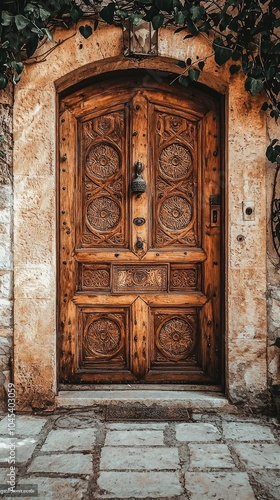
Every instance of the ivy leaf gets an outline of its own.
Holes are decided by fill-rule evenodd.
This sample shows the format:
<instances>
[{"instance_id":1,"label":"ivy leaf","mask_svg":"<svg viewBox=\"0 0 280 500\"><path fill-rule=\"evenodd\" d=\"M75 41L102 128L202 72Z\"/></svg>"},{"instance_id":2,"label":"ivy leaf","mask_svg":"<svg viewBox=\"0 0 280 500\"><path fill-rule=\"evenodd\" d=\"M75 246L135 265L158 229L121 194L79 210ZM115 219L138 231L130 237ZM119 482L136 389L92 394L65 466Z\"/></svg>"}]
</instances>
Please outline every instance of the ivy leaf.
<instances>
[{"instance_id":1,"label":"ivy leaf","mask_svg":"<svg viewBox=\"0 0 280 500\"><path fill-rule=\"evenodd\" d=\"M177 11L179 12L176 12L174 17L175 23L180 25L185 24L186 18L186 17L182 11Z\"/></svg>"},{"instance_id":2,"label":"ivy leaf","mask_svg":"<svg viewBox=\"0 0 280 500\"><path fill-rule=\"evenodd\" d=\"M215 57L215 62L220 66L222 65L230 59L232 54L232 50L225 47L223 41L219 38L215 38L214 42L213 43L213 47L215 54L214 59Z\"/></svg>"},{"instance_id":3,"label":"ivy leaf","mask_svg":"<svg viewBox=\"0 0 280 500\"><path fill-rule=\"evenodd\" d=\"M205 12L205 10L202 6L196 5L192 5L189 10L190 13L192 18L193 22L195 22L201 19L202 19L203 16Z\"/></svg>"},{"instance_id":4,"label":"ivy leaf","mask_svg":"<svg viewBox=\"0 0 280 500\"><path fill-rule=\"evenodd\" d=\"M180 60L177 60L175 64L181 68L185 69L186 68L186 64L184 61Z\"/></svg>"},{"instance_id":5,"label":"ivy leaf","mask_svg":"<svg viewBox=\"0 0 280 500\"><path fill-rule=\"evenodd\" d=\"M2 23L1 21L2 26L9 26L13 24L14 20L14 16L13 16L6 11L3 11L1 16L2 18Z\"/></svg>"},{"instance_id":6,"label":"ivy leaf","mask_svg":"<svg viewBox=\"0 0 280 500\"><path fill-rule=\"evenodd\" d=\"M40 7L39 10L40 17L43 22L49 19L49 18L51 14L50 12Z\"/></svg>"},{"instance_id":7,"label":"ivy leaf","mask_svg":"<svg viewBox=\"0 0 280 500\"><path fill-rule=\"evenodd\" d=\"M230 71L231 75L236 74L234 73L240 72L238 71L242 68L241 67L240 65L231 65L230 67Z\"/></svg>"},{"instance_id":8,"label":"ivy leaf","mask_svg":"<svg viewBox=\"0 0 280 500\"><path fill-rule=\"evenodd\" d=\"M30 20L24 16L19 14L15 16L15 22L16 26L19 31L23 30L30 22Z\"/></svg>"},{"instance_id":9,"label":"ivy leaf","mask_svg":"<svg viewBox=\"0 0 280 500\"><path fill-rule=\"evenodd\" d=\"M189 85L191 80L189 79L191 78L181 75L178 80L181 85L187 88Z\"/></svg>"},{"instance_id":10,"label":"ivy leaf","mask_svg":"<svg viewBox=\"0 0 280 500\"><path fill-rule=\"evenodd\" d=\"M152 24L154 29L157 30L161 27L164 21L164 16L163 14L159 14L155 16L154 16L152 20Z\"/></svg>"},{"instance_id":11,"label":"ivy leaf","mask_svg":"<svg viewBox=\"0 0 280 500\"><path fill-rule=\"evenodd\" d=\"M130 19L133 25L138 26L142 22L144 15L140 14L131 14L130 17Z\"/></svg>"},{"instance_id":12,"label":"ivy leaf","mask_svg":"<svg viewBox=\"0 0 280 500\"><path fill-rule=\"evenodd\" d=\"M83 16L83 12L77 5L73 5L73 6L70 11L70 15L74 22L77 23Z\"/></svg>"},{"instance_id":13,"label":"ivy leaf","mask_svg":"<svg viewBox=\"0 0 280 500\"><path fill-rule=\"evenodd\" d=\"M114 3L110 3L100 11L100 17L106 22L111 25L112 23L113 25L115 9L115 5Z\"/></svg>"},{"instance_id":14,"label":"ivy leaf","mask_svg":"<svg viewBox=\"0 0 280 500\"><path fill-rule=\"evenodd\" d=\"M79 30L81 34L85 39L89 38L92 34L93 31L92 30L91 26L87 25L83 26L81 26L80 25Z\"/></svg>"},{"instance_id":15,"label":"ivy leaf","mask_svg":"<svg viewBox=\"0 0 280 500\"><path fill-rule=\"evenodd\" d=\"M270 162L274 163L276 160L278 155L280 155L280 147L279 145L273 146L273 143L277 142L277 140L274 140L267 148L266 152L266 156Z\"/></svg>"},{"instance_id":16,"label":"ivy leaf","mask_svg":"<svg viewBox=\"0 0 280 500\"><path fill-rule=\"evenodd\" d=\"M51 33L48 28L42 28L41 30L47 37L50 41L53 41L53 38Z\"/></svg>"},{"instance_id":17,"label":"ivy leaf","mask_svg":"<svg viewBox=\"0 0 280 500\"><path fill-rule=\"evenodd\" d=\"M4 89L6 86L8 81L6 76L2 73L0 73L0 89Z\"/></svg>"},{"instance_id":18,"label":"ivy leaf","mask_svg":"<svg viewBox=\"0 0 280 500\"><path fill-rule=\"evenodd\" d=\"M263 81L259 79L256 79L252 77L249 77L245 82L245 89L250 92L252 96L254 96L258 93L262 91L264 87Z\"/></svg>"},{"instance_id":19,"label":"ivy leaf","mask_svg":"<svg viewBox=\"0 0 280 500\"><path fill-rule=\"evenodd\" d=\"M22 72L24 67L22 62L12 61L12 65L13 69L17 72L16 73L20 75Z\"/></svg>"},{"instance_id":20,"label":"ivy leaf","mask_svg":"<svg viewBox=\"0 0 280 500\"><path fill-rule=\"evenodd\" d=\"M36 34L29 38L29 39L26 44L26 51L27 57L31 57L33 55L37 48L39 40L38 36Z\"/></svg>"},{"instance_id":21,"label":"ivy leaf","mask_svg":"<svg viewBox=\"0 0 280 500\"><path fill-rule=\"evenodd\" d=\"M197 81L199 77L200 73L199 69L195 68L191 68L189 71L189 78L193 81Z\"/></svg>"}]
</instances>

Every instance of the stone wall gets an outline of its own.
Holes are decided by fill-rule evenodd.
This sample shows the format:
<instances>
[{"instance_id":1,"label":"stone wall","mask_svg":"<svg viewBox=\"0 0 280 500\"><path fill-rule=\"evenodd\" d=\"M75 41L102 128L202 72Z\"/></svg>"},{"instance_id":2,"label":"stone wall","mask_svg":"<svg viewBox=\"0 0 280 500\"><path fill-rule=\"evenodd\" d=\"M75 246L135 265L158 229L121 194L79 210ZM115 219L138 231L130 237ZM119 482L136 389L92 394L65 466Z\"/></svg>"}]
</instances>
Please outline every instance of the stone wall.
<instances>
[{"instance_id":1,"label":"stone wall","mask_svg":"<svg viewBox=\"0 0 280 500\"><path fill-rule=\"evenodd\" d=\"M9 383L11 374L12 348L12 318L13 280L12 247L12 210L13 206L12 169L13 147L12 122L13 90L10 85L5 91L1 90L0 97L0 135L4 137L5 141L0 144L0 149L2 153L0 157L0 409L4 409L8 382Z\"/></svg>"},{"instance_id":2,"label":"stone wall","mask_svg":"<svg viewBox=\"0 0 280 500\"><path fill-rule=\"evenodd\" d=\"M106 26L96 31L86 42L78 33L51 53L47 62L27 67L15 93L14 116L14 168L15 182L14 221L15 279L15 379L19 408L24 410L53 406L56 390L56 213L56 101L55 82L70 72L96 62L91 71L98 71L98 62L114 57L118 70L125 64L122 55L122 34L120 28ZM261 407L267 400L267 330L266 220L265 151L267 143L265 115L260 111L261 97L252 99L244 89L244 81L241 75L230 76L227 70L217 67L212 59L208 59L201 80L206 85L224 94L226 103L226 170L225 174L227 223L225 239L226 255L226 322L225 343L226 387L229 398L234 402ZM11 278L11 182L7 167L3 164L1 191L0 222L4 237L0 249L4 265L0 268L1 308L5 306L0 342L6 353L1 359L4 363L2 370L7 376L11 342L11 301L12 297ZM160 57L177 59L208 56L211 49L204 39L184 40L182 36L166 29L161 31L159 38ZM268 275L269 291L270 339L279 335L279 262L269 245ZM242 201L254 201L256 206L255 220L248 222L243 220ZM276 380L279 361L274 348L268 348L270 379ZM11 118L11 99L2 104L5 123ZM268 205L270 197L273 169L268 165ZM70 34L58 30L55 36L56 40L62 40ZM137 63L144 65L153 63L148 60ZM6 162L10 164L11 156L8 151Z\"/></svg>"}]
</instances>

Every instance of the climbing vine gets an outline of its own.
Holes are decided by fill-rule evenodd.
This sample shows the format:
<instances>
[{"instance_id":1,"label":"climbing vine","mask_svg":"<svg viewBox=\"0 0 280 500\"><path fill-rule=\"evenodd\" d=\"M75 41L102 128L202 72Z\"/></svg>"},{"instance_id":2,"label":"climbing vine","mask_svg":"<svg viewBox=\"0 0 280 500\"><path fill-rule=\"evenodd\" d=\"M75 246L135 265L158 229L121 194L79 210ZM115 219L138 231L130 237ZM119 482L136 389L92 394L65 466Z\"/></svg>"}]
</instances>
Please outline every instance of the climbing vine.
<instances>
[{"instance_id":1,"label":"climbing vine","mask_svg":"<svg viewBox=\"0 0 280 500\"><path fill-rule=\"evenodd\" d=\"M25 64L35 58L36 51L48 39L52 41L52 34L57 25L66 29L82 20L79 30L84 39L90 37L100 23L112 24L129 18L135 24L139 24L144 20L151 22L155 30L168 26L175 27L174 33L183 33L185 39L198 36L206 38L212 46L212 56L220 67L226 63L232 76L241 71L245 76L245 88L253 96L261 92L264 96L262 110L268 112L273 119L278 120L280 113L280 29L279 0L122 0L113 0L106 2L99 0L2 0L0 10L0 90L5 88L10 80L16 84L20 79ZM183 70L179 80L182 85L186 86L198 80L206 61L188 58L175 63ZM275 138L267 149L267 158L273 162L280 153L280 144ZM44 58L56 47L54 45L44 53Z\"/></svg>"}]
</instances>

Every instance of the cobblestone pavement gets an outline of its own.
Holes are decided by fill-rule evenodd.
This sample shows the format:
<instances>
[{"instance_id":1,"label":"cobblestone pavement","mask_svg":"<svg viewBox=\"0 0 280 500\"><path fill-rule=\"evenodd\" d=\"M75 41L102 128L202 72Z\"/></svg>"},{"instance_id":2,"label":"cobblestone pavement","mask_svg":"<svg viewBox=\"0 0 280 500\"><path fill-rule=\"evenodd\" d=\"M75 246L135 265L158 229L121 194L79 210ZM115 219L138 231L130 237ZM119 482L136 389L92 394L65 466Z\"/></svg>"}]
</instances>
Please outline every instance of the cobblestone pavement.
<instances>
[{"instance_id":1,"label":"cobblestone pavement","mask_svg":"<svg viewBox=\"0 0 280 500\"><path fill-rule=\"evenodd\" d=\"M2 490L11 476L13 452L13 443L16 442L16 489L38 486L38 497L44 499L112 499L148 499L193 500L210 499L223 500L280 499L280 465L279 426L270 418L251 418L234 414L194 414L190 421L146 422L107 422L101 413L95 413L89 409L82 411L78 409L45 416L16 415L16 435L9 437L8 420L4 415L0 418L0 481ZM11 498L4 492L3 498ZM27 494L21 498L30 498Z\"/></svg>"}]
</instances>

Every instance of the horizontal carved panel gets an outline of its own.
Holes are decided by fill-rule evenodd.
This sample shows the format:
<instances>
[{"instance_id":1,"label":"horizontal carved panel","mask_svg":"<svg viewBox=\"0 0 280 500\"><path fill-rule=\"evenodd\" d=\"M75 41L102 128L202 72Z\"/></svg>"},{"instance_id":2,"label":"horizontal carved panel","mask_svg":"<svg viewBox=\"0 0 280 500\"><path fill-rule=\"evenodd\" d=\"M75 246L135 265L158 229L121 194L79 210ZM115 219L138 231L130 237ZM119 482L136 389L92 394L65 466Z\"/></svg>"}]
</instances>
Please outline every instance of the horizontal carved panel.
<instances>
[{"instance_id":1,"label":"horizontal carved panel","mask_svg":"<svg viewBox=\"0 0 280 500\"><path fill-rule=\"evenodd\" d=\"M110 291L110 266L105 264L103 265L81 265L79 272L79 291Z\"/></svg>"},{"instance_id":2,"label":"horizontal carved panel","mask_svg":"<svg viewBox=\"0 0 280 500\"><path fill-rule=\"evenodd\" d=\"M125 292L132 291L130 292L151 291L167 291L168 269L168 265L126 265L122 266L113 266L113 292Z\"/></svg>"},{"instance_id":3,"label":"horizontal carved panel","mask_svg":"<svg viewBox=\"0 0 280 500\"><path fill-rule=\"evenodd\" d=\"M199 267L182 264L180 265L171 265L170 276L169 291L177 291L198 290L200 287L200 271Z\"/></svg>"}]
</instances>

